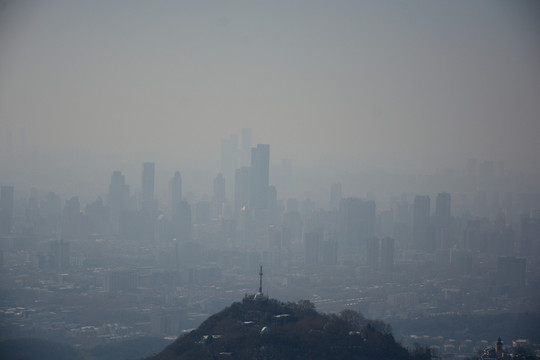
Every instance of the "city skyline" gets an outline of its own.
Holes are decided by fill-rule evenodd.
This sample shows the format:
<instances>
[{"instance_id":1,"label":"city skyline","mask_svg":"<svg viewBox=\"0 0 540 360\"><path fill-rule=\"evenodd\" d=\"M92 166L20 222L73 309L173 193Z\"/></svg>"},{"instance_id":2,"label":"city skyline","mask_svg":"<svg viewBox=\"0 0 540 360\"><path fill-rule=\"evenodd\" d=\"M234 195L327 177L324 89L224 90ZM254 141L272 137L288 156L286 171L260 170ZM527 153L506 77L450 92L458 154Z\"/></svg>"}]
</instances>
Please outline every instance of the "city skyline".
<instances>
[{"instance_id":1,"label":"city skyline","mask_svg":"<svg viewBox=\"0 0 540 360\"><path fill-rule=\"evenodd\" d=\"M219 3L146 4L142 2L95 2L86 5L60 1L21 3L7 1L0 10L0 129L4 164L14 160L5 158L11 153L20 162L38 152L47 165L68 151L90 166L94 162L137 163L148 161L184 168L218 168L220 140L243 128L252 128L254 133L241 135L252 143L272 143L274 160L291 159L297 168L328 168L333 171L358 173L370 169L407 170L417 171L434 168L456 168L469 158L503 160L509 170L538 169L539 105L536 94L540 93L540 50L536 37L540 6L532 0L509 4L503 1L390 3L369 1L334 4L311 2L259 4Z\"/></svg>"}]
</instances>

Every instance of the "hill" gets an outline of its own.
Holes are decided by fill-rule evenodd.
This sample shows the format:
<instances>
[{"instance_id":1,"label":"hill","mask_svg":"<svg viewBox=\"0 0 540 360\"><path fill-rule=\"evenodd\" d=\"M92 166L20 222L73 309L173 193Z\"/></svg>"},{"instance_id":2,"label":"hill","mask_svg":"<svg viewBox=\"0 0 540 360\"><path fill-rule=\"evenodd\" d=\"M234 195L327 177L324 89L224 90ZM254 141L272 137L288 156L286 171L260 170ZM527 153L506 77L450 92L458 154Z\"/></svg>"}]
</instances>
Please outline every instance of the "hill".
<instances>
[{"instance_id":1,"label":"hill","mask_svg":"<svg viewBox=\"0 0 540 360\"><path fill-rule=\"evenodd\" d=\"M188 359L192 360L215 359L326 359L390 359L394 360L405 359L421 360L430 358L428 351L416 351L413 355L395 341L388 326L380 321L368 320L355 311L346 310L338 314L321 314L316 311L313 304L305 300L298 303L282 303L274 299L250 297L246 297L243 301L234 303L205 321L195 330L180 337L160 353L149 359L156 360Z\"/></svg>"}]
</instances>

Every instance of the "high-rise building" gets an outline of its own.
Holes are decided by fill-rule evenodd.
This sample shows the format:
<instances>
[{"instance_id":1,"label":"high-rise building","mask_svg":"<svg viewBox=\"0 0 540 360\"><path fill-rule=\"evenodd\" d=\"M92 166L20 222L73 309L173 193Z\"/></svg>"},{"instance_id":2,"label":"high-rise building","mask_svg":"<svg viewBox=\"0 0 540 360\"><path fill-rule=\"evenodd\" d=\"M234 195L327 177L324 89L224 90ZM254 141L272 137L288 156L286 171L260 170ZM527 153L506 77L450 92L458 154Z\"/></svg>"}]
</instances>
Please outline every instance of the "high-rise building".
<instances>
[{"instance_id":1,"label":"high-rise building","mask_svg":"<svg viewBox=\"0 0 540 360\"><path fill-rule=\"evenodd\" d=\"M410 245L410 212L409 210L410 206L408 202L404 199L396 201L393 205L393 238L398 242L404 245Z\"/></svg>"},{"instance_id":2,"label":"high-rise building","mask_svg":"<svg viewBox=\"0 0 540 360\"><path fill-rule=\"evenodd\" d=\"M239 214L249 206L249 191L250 187L249 183L250 177L250 167L242 167L235 170L235 181L234 204L234 215L237 220L238 218Z\"/></svg>"},{"instance_id":3,"label":"high-rise building","mask_svg":"<svg viewBox=\"0 0 540 360\"><path fill-rule=\"evenodd\" d=\"M394 247L395 242L393 238L389 237L383 237L380 242L380 264L379 269L385 272L389 272L393 270L394 262Z\"/></svg>"},{"instance_id":4,"label":"high-rise building","mask_svg":"<svg viewBox=\"0 0 540 360\"><path fill-rule=\"evenodd\" d=\"M11 185L4 185L0 187L0 234L6 234L11 232L12 228L13 217L14 209L14 187Z\"/></svg>"},{"instance_id":5,"label":"high-rise building","mask_svg":"<svg viewBox=\"0 0 540 360\"><path fill-rule=\"evenodd\" d=\"M176 206L182 199L182 179L180 174L177 170L174 175L169 182L169 189L168 193L169 201L169 209L171 215L175 212Z\"/></svg>"},{"instance_id":6,"label":"high-rise building","mask_svg":"<svg viewBox=\"0 0 540 360\"><path fill-rule=\"evenodd\" d=\"M67 200L63 209L62 220L62 237L68 240L75 239L79 239L83 237L85 228L84 220L84 216L81 211L79 198L75 196Z\"/></svg>"},{"instance_id":7,"label":"high-rise building","mask_svg":"<svg viewBox=\"0 0 540 360\"><path fill-rule=\"evenodd\" d=\"M335 183L331 185L330 194L330 202L331 210L339 210L339 207L342 196L342 187L341 183Z\"/></svg>"},{"instance_id":8,"label":"high-rise building","mask_svg":"<svg viewBox=\"0 0 540 360\"><path fill-rule=\"evenodd\" d=\"M180 241L191 241L192 220L191 211L191 206L185 201L180 201L176 206L172 221L172 231L173 237Z\"/></svg>"},{"instance_id":9,"label":"high-rise building","mask_svg":"<svg viewBox=\"0 0 540 360\"><path fill-rule=\"evenodd\" d=\"M366 260L368 266L373 270L377 271L379 268L379 258L380 254L379 243L379 238L377 237L372 237L366 240Z\"/></svg>"},{"instance_id":10,"label":"high-rise building","mask_svg":"<svg viewBox=\"0 0 540 360\"><path fill-rule=\"evenodd\" d=\"M375 202L371 200L368 201L356 198L345 198L340 201L340 207L338 217L338 227L339 239L344 251L365 251L366 247L366 240L375 235Z\"/></svg>"},{"instance_id":11,"label":"high-rise building","mask_svg":"<svg viewBox=\"0 0 540 360\"><path fill-rule=\"evenodd\" d=\"M322 241L322 263L325 265L336 265L337 263L337 259L338 245L336 240L332 239L327 239L329 240Z\"/></svg>"},{"instance_id":12,"label":"high-rise building","mask_svg":"<svg viewBox=\"0 0 540 360\"><path fill-rule=\"evenodd\" d=\"M437 248L450 248L454 246L451 231L451 197L449 193L439 193L436 198L435 219L435 228L436 244Z\"/></svg>"},{"instance_id":13,"label":"high-rise building","mask_svg":"<svg viewBox=\"0 0 540 360\"><path fill-rule=\"evenodd\" d=\"M141 200L142 202L141 207L143 211L149 211L156 210L155 202L154 197L154 186L155 168L155 164L152 162L144 162L142 172L142 193Z\"/></svg>"},{"instance_id":14,"label":"high-rise building","mask_svg":"<svg viewBox=\"0 0 540 360\"><path fill-rule=\"evenodd\" d=\"M63 240L57 241L59 240L54 240L49 243L49 266L52 268L65 268L69 267L70 263L70 243Z\"/></svg>"},{"instance_id":15,"label":"high-rise building","mask_svg":"<svg viewBox=\"0 0 540 360\"><path fill-rule=\"evenodd\" d=\"M428 250L432 250L430 242L430 196L415 196L414 202L413 225L413 237L414 247L418 249Z\"/></svg>"},{"instance_id":16,"label":"high-rise building","mask_svg":"<svg viewBox=\"0 0 540 360\"><path fill-rule=\"evenodd\" d=\"M269 145L258 144L257 147L251 149L251 160L250 175L249 210L253 222L252 227L255 237L262 237L265 233L270 219L268 211L269 199Z\"/></svg>"},{"instance_id":17,"label":"high-rise building","mask_svg":"<svg viewBox=\"0 0 540 360\"><path fill-rule=\"evenodd\" d=\"M226 198L226 188L225 183L226 185L225 179L221 173L220 173L214 178L213 185L213 202L216 203L224 203Z\"/></svg>"},{"instance_id":18,"label":"high-rise building","mask_svg":"<svg viewBox=\"0 0 540 360\"><path fill-rule=\"evenodd\" d=\"M120 217L122 212L126 210L127 206L127 202L129 197L129 188L126 184L124 175L119 171L114 171L111 178L107 200L107 205L109 209L111 221L113 228L113 232L116 233L118 232L118 226Z\"/></svg>"},{"instance_id":19,"label":"high-rise building","mask_svg":"<svg viewBox=\"0 0 540 360\"><path fill-rule=\"evenodd\" d=\"M259 144L251 150L250 186L249 202L253 210L266 209L268 204L269 171L269 159L270 149L268 144Z\"/></svg>"},{"instance_id":20,"label":"high-rise building","mask_svg":"<svg viewBox=\"0 0 540 360\"><path fill-rule=\"evenodd\" d=\"M241 145L241 166L249 166L250 164L250 159L251 153L250 153L252 137L252 129L250 128L243 128L242 130Z\"/></svg>"},{"instance_id":21,"label":"high-rise building","mask_svg":"<svg viewBox=\"0 0 540 360\"><path fill-rule=\"evenodd\" d=\"M213 194L211 208L211 214L212 218L218 218L222 219L226 213L230 218L230 214L227 214L226 203L226 184L225 179L220 172L214 179L213 184Z\"/></svg>"},{"instance_id":22,"label":"high-rise building","mask_svg":"<svg viewBox=\"0 0 540 360\"><path fill-rule=\"evenodd\" d=\"M320 234L316 232L310 232L304 234L305 254L305 261L307 265L317 265L319 262L320 240Z\"/></svg>"},{"instance_id":23,"label":"high-rise building","mask_svg":"<svg viewBox=\"0 0 540 360\"><path fill-rule=\"evenodd\" d=\"M436 200L436 204L435 215L437 223L442 224L446 224L450 221L451 215L451 197L449 193L438 193Z\"/></svg>"}]
</instances>

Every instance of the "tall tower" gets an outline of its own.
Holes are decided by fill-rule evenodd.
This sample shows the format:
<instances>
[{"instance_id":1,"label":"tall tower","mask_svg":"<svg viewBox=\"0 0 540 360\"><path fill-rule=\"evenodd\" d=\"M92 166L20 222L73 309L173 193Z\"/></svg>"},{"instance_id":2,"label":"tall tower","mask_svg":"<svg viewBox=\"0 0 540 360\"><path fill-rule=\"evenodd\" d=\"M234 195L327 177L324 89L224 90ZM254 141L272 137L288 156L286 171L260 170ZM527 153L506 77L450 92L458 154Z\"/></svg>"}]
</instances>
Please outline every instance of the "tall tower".
<instances>
[{"instance_id":1,"label":"tall tower","mask_svg":"<svg viewBox=\"0 0 540 360\"><path fill-rule=\"evenodd\" d=\"M226 195L225 179L221 173L220 173L214 178L213 185L213 199L214 203L224 203L226 198L225 193Z\"/></svg>"},{"instance_id":2,"label":"tall tower","mask_svg":"<svg viewBox=\"0 0 540 360\"><path fill-rule=\"evenodd\" d=\"M241 167L235 171L234 211L234 215L237 220L243 208L247 207L249 204L249 185L250 167Z\"/></svg>"},{"instance_id":3,"label":"tall tower","mask_svg":"<svg viewBox=\"0 0 540 360\"><path fill-rule=\"evenodd\" d=\"M168 191L169 199L169 209L171 216L176 211L176 207L178 203L182 200L182 179L180 174L177 170L174 175L169 182L169 193Z\"/></svg>"},{"instance_id":4,"label":"tall tower","mask_svg":"<svg viewBox=\"0 0 540 360\"><path fill-rule=\"evenodd\" d=\"M429 238L430 228L430 196L416 196L414 200L413 228L414 246L419 249L430 250Z\"/></svg>"},{"instance_id":5,"label":"tall tower","mask_svg":"<svg viewBox=\"0 0 540 360\"><path fill-rule=\"evenodd\" d=\"M250 194L249 198L250 204L253 209L266 209L268 202L269 172L269 153L270 149L268 144L258 144L257 147L251 149Z\"/></svg>"},{"instance_id":6,"label":"tall tower","mask_svg":"<svg viewBox=\"0 0 540 360\"><path fill-rule=\"evenodd\" d=\"M249 166L250 162L250 154L252 135L252 129L250 128L243 128L242 130L241 141L241 166Z\"/></svg>"},{"instance_id":7,"label":"tall tower","mask_svg":"<svg viewBox=\"0 0 540 360\"><path fill-rule=\"evenodd\" d=\"M142 210L147 211L155 210L154 195L154 187L155 165L153 162L144 162L142 172L142 202L141 206Z\"/></svg>"},{"instance_id":8,"label":"tall tower","mask_svg":"<svg viewBox=\"0 0 540 360\"><path fill-rule=\"evenodd\" d=\"M365 251L368 239L374 236L375 232L376 207L375 202L371 200L367 201L356 198L343 198L340 202L340 206L338 216L338 222L339 240L346 251Z\"/></svg>"},{"instance_id":9,"label":"tall tower","mask_svg":"<svg viewBox=\"0 0 540 360\"><path fill-rule=\"evenodd\" d=\"M339 210L340 203L342 196L342 187L341 183L335 183L331 185L330 194L330 200L331 210Z\"/></svg>"},{"instance_id":10,"label":"tall tower","mask_svg":"<svg viewBox=\"0 0 540 360\"><path fill-rule=\"evenodd\" d=\"M503 354L503 344L501 338L499 337L496 343L496 354L497 358L502 358Z\"/></svg>"},{"instance_id":11,"label":"tall tower","mask_svg":"<svg viewBox=\"0 0 540 360\"><path fill-rule=\"evenodd\" d=\"M107 200L107 204L109 208L110 214L114 226L116 229L122 211L126 209L129 196L129 188L126 184L124 175L119 171L114 171L111 177L108 195Z\"/></svg>"},{"instance_id":12,"label":"tall tower","mask_svg":"<svg viewBox=\"0 0 540 360\"><path fill-rule=\"evenodd\" d=\"M435 226L436 246L440 248L449 248L453 246L453 241L451 238L451 197L449 193L439 193L436 198L435 219Z\"/></svg>"}]
</instances>

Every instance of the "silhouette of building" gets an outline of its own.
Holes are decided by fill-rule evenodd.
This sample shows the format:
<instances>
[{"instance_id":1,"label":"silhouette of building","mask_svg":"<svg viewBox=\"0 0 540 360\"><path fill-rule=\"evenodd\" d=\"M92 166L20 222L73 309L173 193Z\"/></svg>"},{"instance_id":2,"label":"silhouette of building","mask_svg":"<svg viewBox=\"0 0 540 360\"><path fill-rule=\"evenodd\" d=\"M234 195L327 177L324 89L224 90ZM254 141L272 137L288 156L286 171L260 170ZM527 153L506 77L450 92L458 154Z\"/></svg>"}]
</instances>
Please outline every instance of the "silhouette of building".
<instances>
[{"instance_id":1,"label":"silhouette of building","mask_svg":"<svg viewBox=\"0 0 540 360\"><path fill-rule=\"evenodd\" d=\"M250 151L251 147L252 135L252 129L250 128L243 128L242 130L241 141L241 166L248 166L250 165L251 155Z\"/></svg>"},{"instance_id":2,"label":"silhouette of building","mask_svg":"<svg viewBox=\"0 0 540 360\"><path fill-rule=\"evenodd\" d=\"M342 196L342 186L340 183L336 183L331 185L330 194L330 202L331 210L339 210L340 203Z\"/></svg>"},{"instance_id":3,"label":"silhouette of building","mask_svg":"<svg viewBox=\"0 0 540 360\"><path fill-rule=\"evenodd\" d=\"M393 232L392 230L393 237L396 241L404 245L411 246L410 239L410 207L409 203L405 200L399 200L394 203L393 208Z\"/></svg>"},{"instance_id":4,"label":"silhouette of building","mask_svg":"<svg viewBox=\"0 0 540 360\"><path fill-rule=\"evenodd\" d=\"M11 232L13 224L14 204L14 187L11 185L4 185L0 187L0 234L7 234Z\"/></svg>"},{"instance_id":5,"label":"silhouette of building","mask_svg":"<svg viewBox=\"0 0 540 360\"><path fill-rule=\"evenodd\" d=\"M329 239L322 241L322 263L325 265L335 265L337 264L338 254L338 244L336 240L334 239Z\"/></svg>"},{"instance_id":6,"label":"silhouette of building","mask_svg":"<svg viewBox=\"0 0 540 360\"><path fill-rule=\"evenodd\" d=\"M267 216L267 220L268 224L273 225L277 225L278 221L278 211L277 194L277 190L275 186L269 186L268 189L268 197Z\"/></svg>"},{"instance_id":7,"label":"silhouette of building","mask_svg":"<svg viewBox=\"0 0 540 360\"><path fill-rule=\"evenodd\" d=\"M125 182L125 178L123 174L119 171L113 171L110 182L108 195L107 200L107 205L109 209L109 215L111 220L111 224L113 233L117 234L119 230L119 225L120 217L123 211L127 210L127 204L129 197L129 186Z\"/></svg>"},{"instance_id":8,"label":"silhouette of building","mask_svg":"<svg viewBox=\"0 0 540 360\"><path fill-rule=\"evenodd\" d=\"M210 223L211 217L210 203L207 201L200 201L195 204L195 219L194 223L197 224L201 225L205 225Z\"/></svg>"},{"instance_id":9,"label":"silhouette of building","mask_svg":"<svg viewBox=\"0 0 540 360\"><path fill-rule=\"evenodd\" d=\"M213 185L213 201L216 203L224 203L226 198L226 196L225 179L221 173L217 173L219 174L214 178Z\"/></svg>"},{"instance_id":10,"label":"silhouette of building","mask_svg":"<svg viewBox=\"0 0 540 360\"><path fill-rule=\"evenodd\" d=\"M283 229L283 241L284 247L289 249L293 246L300 243L302 234L302 230L303 222L299 211L298 210L298 201L294 198L288 198L286 206L286 211L283 215L282 225Z\"/></svg>"},{"instance_id":11,"label":"silhouette of building","mask_svg":"<svg viewBox=\"0 0 540 360\"><path fill-rule=\"evenodd\" d=\"M413 239L415 248L424 250L428 251L433 250L432 244L430 242L430 196L415 196L414 202L413 225Z\"/></svg>"},{"instance_id":12,"label":"silhouette of building","mask_svg":"<svg viewBox=\"0 0 540 360\"><path fill-rule=\"evenodd\" d=\"M176 206L175 211L172 218L172 230L173 238L184 241L188 241L191 240L192 222L191 210L191 206L185 201L180 201Z\"/></svg>"},{"instance_id":13,"label":"silhouette of building","mask_svg":"<svg viewBox=\"0 0 540 360\"><path fill-rule=\"evenodd\" d=\"M49 243L49 264L50 268L55 269L64 269L70 266L70 243L66 241L62 240L58 241L59 240L54 240Z\"/></svg>"},{"instance_id":14,"label":"silhouette of building","mask_svg":"<svg viewBox=\"0 0 540 360\"><path fill-rule=\"evenodd\" d=\"M375 271L379 269L379 246L380 246L379 242L379 238L375 237L372 237L366 240L366 256L367 264L371 269Z\"/></svg>"},{"instance_id":15,"label":"silhouette of building","mask_svg":"<svg viewBox=\"0 0 540 360\"><path fill-rule=\"evenodd\" d=\"M439 193L436 198L435 221L436 248L449 248L453 247L454 243L451 232L452 230L451 207L451 197L449 193Z\"/></svg>"},{"instance_id":16,"label":"silhouette of building","mask_svg":"<svg viewBox=\"0 0 540 360\"><path fill-rule=\"evenodd\" d=\"M383 237L380 241L380 260L379 269L384 272L389 272L393 271L394 265L394 254L395 240L390 237Z\"/></svg>"},{"instance_id":17,"label":"silhouette of building","mask_svg":"<svg viewBox=\"0 0 540 360\"><path fill-rule=\"evenodd\" d=\"M250 185L249 202L252 209L257 210L266 210L268 203L269 172L269 159L270 149L268 144L258 144L257 147L251 149Z\"/></svg>"},{"instance_id":18,"label":"silhouette of building","mask_svg":"<svg viewBox=\"0 0 540 360\"><path fill-rule=\"evenodd\" d=\"M84 222L85 218L81 211L80 206L79 198L75 196L66 201L63 211L62 216L62 237L68 240L77 239L81 239L85 234L85 224Z\"/></svg>"},{"instance_id":19,"label":"silhouette of building","mask_svg":"<svg viewBox=\"0 0 540 360\"><path fill-rule=\"evenodd\" d=\"M104 205L100 196L95 201L91 203L86 205L84 214L86 218L86 232L88 235L92 234L94 235L99 234L101 235L109 233L109 211Z\"/></svg>"},{"instance_id":20,"label":"silhouette of building","mask_svg":"<svg viewBox=\"0 0 540 360\"><path fill-rule=\"evenodd\" d=\"M357 252L361 251L365 251L367 239L375 235L375 202L371 200L366 201L356 198L343 198L340 203L340 208L338 216L339 236L339 241L346 252L353 251Z\"/></svg>"},{"instance_id":21,"label":"silhouette of building","mask_svg":"<svg viewBox=\"0 0 540 360\"><path fill-rule=\"evenodd\" d=\"M319 263L320 243L320 234L316 232L310 232L304 234L305 254L305 259L306 265L316 265Z\"/></svg>"},{"instance_id":22,"label":"silhouette of building","mask_svg":"<svg viewBox=\"0 0 540 360\"><path fill-rule=\"evenodd\" d=\"M212 218L223 218L225 209L224 210L226 199L226 184L225 179L221 173L220 173L214 178L213 185L212 210Z\"/></svg>"},{"instance_id":23,"label":"silhouette of building","mask_svg":"<svg viewBox=\"0 0 540 360\"><path fill-rule=\"evenodd\" d=\"M243 210L245 211L249 205L250 177L250 167L242 167L235 170L235 181L234 204L234 215L237 220Z\"/></svg>"},{"instance_id":24,"label":"silhouette of building","mask_svg":"<svg viewBox=\"0 0 540 360\"><path fill-rule=\"evenodd\" d=\"M152 162L144 162L142 172L142 178L141 209L144 211L150 211L157 210L157 208L154 197L154 188L155 168L155 164Z\"/></svg>"},{"instance_id":25,"label":"silhouette of building","mask_svg":"<svg viewBox=\"0 0 540 360\"><path fill-rule=\"evenodd\" d=\"M169 209L170 214L173 214L177 205L182 199L182 179L180 174L177 170L169 181L168 197Z\"/></svg>"}]
</instances>

